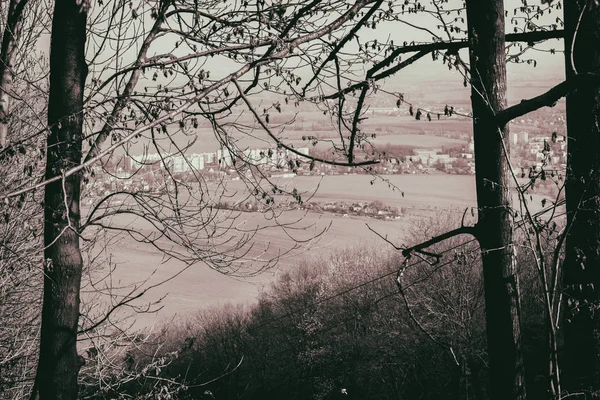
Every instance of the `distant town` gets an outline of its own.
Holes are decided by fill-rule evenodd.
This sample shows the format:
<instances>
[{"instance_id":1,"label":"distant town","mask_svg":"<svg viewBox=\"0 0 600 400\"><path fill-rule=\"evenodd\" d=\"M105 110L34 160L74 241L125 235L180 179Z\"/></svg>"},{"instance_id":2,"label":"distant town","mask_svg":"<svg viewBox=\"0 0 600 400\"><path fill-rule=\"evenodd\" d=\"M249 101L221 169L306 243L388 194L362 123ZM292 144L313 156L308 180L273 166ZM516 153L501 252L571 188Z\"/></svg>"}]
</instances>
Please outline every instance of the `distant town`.
<instances>
[{"instance_id":1,"label":"distant town","mask_svg":"<svg viewBox=\"0 0 600 400\"><path fill-rule=\"evenodd\" d=\"M159 176L167 170L183 182L196 180L198 173L208 180L215 179L239 179L239 173L251 173L251 168L260 168L263 173L270 177L289 178L296 176L353 174L357 173L398 174L427 174L436 173L459 174L474 174L474 143L472 138L469 142L457 145L434 148L417 148L406 146L386 146L386 150L380 154L381 162L373 166L368 170L310 162L310 148L302 147L291 151L287 149L246 149L236 155L228 149L219 149L213 152L193 154L164 154L152 153L123 157L109 166L113 173L108 173L95 166L94 174L98 179L89 182L86 187L90 194L97 196L108 195L116 190L133 191L159 191L164 185L164 180ZM541 136L530 136L526 131L511 134L511 151L515 172L520 175L545 168L551 170L565 170L567 152L565 136L553 134L549 137ZM315 148L316 155L323 157Z\"/></svg>"}]
</instances>

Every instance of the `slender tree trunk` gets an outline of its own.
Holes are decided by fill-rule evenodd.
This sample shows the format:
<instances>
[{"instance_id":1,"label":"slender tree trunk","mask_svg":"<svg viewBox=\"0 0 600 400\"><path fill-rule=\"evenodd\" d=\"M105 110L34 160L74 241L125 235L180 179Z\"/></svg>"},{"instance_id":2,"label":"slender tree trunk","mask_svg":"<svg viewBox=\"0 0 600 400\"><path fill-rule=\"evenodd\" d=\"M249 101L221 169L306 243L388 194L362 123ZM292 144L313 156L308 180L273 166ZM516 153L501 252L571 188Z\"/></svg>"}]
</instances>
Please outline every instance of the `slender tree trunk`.
<instances>
[{"instance_id":1,"label":"slender tree trunk","mask_svg":"<svg viewBox=\"0 0 600 400\"><path fill-rule=\"evenodd\" d=\"M77 399L77 380L82 358L77 355L76 342L79 316L80 286L83 262L79 246L80 203L80 176L76 174L45 186L44 225L45 258L44 269L44 288L40 352L40 357L36 380L41 400L48 399ZM82 155L83 91L87 70L84 54L86 27L86 16L74 0L56 0L52 28L50 60L50 87L48 119L50 131L48 136L46 178L51 178L80 163Z\"/></svg>"},{"instance_id":2,"label":"slender tree trunk","mask_svg":"<svg viewBox=\"0 0 600 400\"><path fill-rule=\"evenodd\" d=\"M20 35L23 19L23 9L29 0L10 0L5 27L2 38L2 45L0 55L0 148L4 148L7 144L8 136L8 119L10 112L11 94L13 86L14 72L14 66L17 54L17 41Z\"/></svg>"},{"instance_id":3,"label":"slender tree trunk","mask_svg":"<svg viewBox=\"0 0 600 400\"><path fill-rule=\"evenodd\" d=\"M521 348L519 292L513 243L513 224L510 185L510 169L503 149L502 138L509 135L508 127L499 127L494 120L494 114L506 107L506 77L504 9L502 0L467 0L468 34L470 48L471 96L474 126L476 184L479 215L477 234L482 253L488 350L490 369L492 399L525 399L524 369ZM504 140L507 147L510 140Z\"/></svg>"},{"instance_id":4,"label":"slender tree trunk","mask_svg":"<svg viewBox=\"0 0 600 400\"><path fill-rule=\"evenodd\" d=\"M565 294L564 333L564 388L569 392L589 389L600 390L600 291L600 87L587 86L578 89L567 96L568 163L566 185L566 205L570 227L566 242L565 262L563 268L563 281ZM600 73L600 8L593 1L570 0L564 2L566 74L568 78L581 73Z\"/></svg>"}]
</instances>

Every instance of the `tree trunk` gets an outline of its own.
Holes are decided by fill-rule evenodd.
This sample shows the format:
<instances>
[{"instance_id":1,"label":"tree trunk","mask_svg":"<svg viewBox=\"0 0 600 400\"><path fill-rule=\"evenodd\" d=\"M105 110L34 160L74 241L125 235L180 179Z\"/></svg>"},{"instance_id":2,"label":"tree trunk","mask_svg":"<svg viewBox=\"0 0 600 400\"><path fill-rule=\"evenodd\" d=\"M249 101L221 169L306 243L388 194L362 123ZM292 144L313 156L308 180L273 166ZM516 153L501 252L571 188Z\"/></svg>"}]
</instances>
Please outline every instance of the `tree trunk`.
<instances>
[{"instance_id":1,"label":"tree trunk","mask_svg":"<svg viewBox=\"0 0 600 400\"><path fill-rule=\"evenodd\" d=\"M10 111L11 94L13 86L14 72L14 66L17 54L17 41L20 35L23 19L23 9L29 0L10 0L7 16L7 19L2 39L2 46L0 54L0 148L4 148L7 144L8 134L8 119Z\"/></svg>"},{"instance_id":2,"label":"tree trunk","mask_svg":"<svg viewBox=\"0 0 600 400\"><path fill-rule=\"evenodd\" d=\"M477 228L477 236L481 247L484 279L486 323L492 399L525 399L524 371L521 347L519 294L513 243L513 224L510 187L511 178L508 161L503 150L502 137L508 137L508 127L499 127L494 119L494 114L506 107L506 75L504 9L502 0L467 0L468 34L470 48L471 96L474 128L476 185L479 214ZM508 151L509 140L504 143Z\"/></svg>"},{"instance_id":3,"label":"tree trunk","mask_svg":"<svg viewBox=\"0 0 600 400\"><path fill-rule=\"evenodd\" d=\"M566 241L565 260L563 268L563 280L565 296L564 331L564 389L570 392L589 389L600 390L600 359L600 314L597 309L600 302L600 113L600 87L587 86L578 89L567 96L568 163L566 185L566 197L567 219L570 229ZM600 8L591 1L572 1L564 1L566 74L568 79L579 73L600 73Z\"/></svg>"},{"instance_id":4,"label":"tree trunk","mask_svg":"<svg viewBox=\"0 0 600 400\"><path fill-rule=\"evenodd\" d=\"M80 297L80 285L83 262L79 246L80 202L80 175L76 174L45 186L44 225L45 260L44 265L44 288L39 366L36 378L40 399L77 399L77 380L82 358L78 356L76 345ZM46 178L51 178L80 163L82 155L83 94L87 68L84 53L86 29L86 16L74 0L56 0L52 28L50 60L50 90L48 112L48 121L50 128L47 145Z\"/></svg>"}]
</instances>

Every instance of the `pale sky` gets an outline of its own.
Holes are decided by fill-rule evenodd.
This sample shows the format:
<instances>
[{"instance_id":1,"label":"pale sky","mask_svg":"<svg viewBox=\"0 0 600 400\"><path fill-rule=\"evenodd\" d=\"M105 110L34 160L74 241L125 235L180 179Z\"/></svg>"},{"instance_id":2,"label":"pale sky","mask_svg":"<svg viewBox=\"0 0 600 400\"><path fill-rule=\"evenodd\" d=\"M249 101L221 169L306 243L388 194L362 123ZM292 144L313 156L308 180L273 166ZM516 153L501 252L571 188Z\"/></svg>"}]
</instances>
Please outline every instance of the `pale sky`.
<instances>
[{"instance_id":1,"label":"pale sky","mask_svg":"<svg viewBox=\"0 0 600 400\"><path fill-rule=\"evenodd\" d=\"M527 53L527 58L535 58L538 63L537 69L528 65L509 63L508 68L509 80L515 81L523 79L532 80L543 80L552 79L558 82L564 75L563 56L561 51L563 47L560 40L551 40L539 46L543 49L555 48L557 51L555 55L534 50ZM448 80L455 79L459 85L463 79L455 72L451 72L440 62L432 62L430 57L426 56L390 79L393 82L419 82L426 83L437 80ZM375 29L363 29L359 34L362 42L377 38L381 43L391 39L397 45L407 42L418 41L431 41L431 34L424 31L415 29L402 22L381 24ZM405 21L411 24L425 27L445 38L441 30L437 28L436 20L431 15L423 14L405 14ZM234 65L228 60L215 59L210 60L209 68L213 70L213 78L219 74L224 75L240 65ZM512 8L522 6L522 0L507 0L504 5L509 15L506 20L507 32L512 32L511 18L513 14ZM173 47L171 43L159 43L150 50L150 56L164 51L163 45L169 50ZM562 18L562 10L554 10L551 15L547 14L543 17L547 23L554 23L557 16ZM44 36L40 42L40 49L45 50L49 48L49 36ZM127 57L131 58L137 51L133 48L123 59L126 63ZM424 6L428 9L433 9L431 3L423 1ZM463 3L462 0L450 0L449 4L455 3L459 5ZM465 50L462 54L464 60L468 61L468 56ZM541 2L528 2L536 6ZM465 33L459 33L455 35L465 37ZM411 54L406 54L402 58L408 58ZM461 16L466 18L464 11ZM95 10L93 5L92 14ZM151 23L150 19L147 24Z\"/></svg>"}]
</instances>

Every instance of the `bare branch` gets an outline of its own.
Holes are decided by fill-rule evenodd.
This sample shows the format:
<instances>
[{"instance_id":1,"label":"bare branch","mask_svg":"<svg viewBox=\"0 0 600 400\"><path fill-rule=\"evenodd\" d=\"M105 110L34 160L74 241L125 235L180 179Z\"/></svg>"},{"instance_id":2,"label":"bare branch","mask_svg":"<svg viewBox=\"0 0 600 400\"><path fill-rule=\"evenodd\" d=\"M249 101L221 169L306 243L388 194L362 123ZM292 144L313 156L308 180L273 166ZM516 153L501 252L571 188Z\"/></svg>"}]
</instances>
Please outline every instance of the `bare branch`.
<instances>
[{"instance_id":1,"label":"bare branch","mask_svg":"<svg viewBox=\"0 0 600 400\"><path fill-rule=\"evenodd\" d=\"M376 81L383 79L393 74L410 65L421 58L429 53L431 51L423 50L404 61L400 63L394 67L379 74L375 75L370 71L376 71L381 68L379 65L372 68L367 74L367 78ZM351 85L343 89L342 91L325 96L324 99L334 99L339 97L345 94L350 93L364 86L367 81L364 81Z\"/></svg>"},{"instance_id":2,"label":"bare branch","mask_svg":"<svg viewBox=\"0 0 600 400\"><path fill-rule=\"evenodd\" d=\"M378 0L372 7L350 31L343 39L339 41L320 66L316 70L313 75L311 79L307 82L302 91L303 95L305 94L307 89L318 77L320 73L329 61L336 59L338 52L343 48L345 44L353 38L356 33L372 16L379 8L383 2L383 0Z\"/></svg>"},{"instance_id":3,"label":"bare branch","mask_svg":"<svg viewBox=\"0 0 600 400\"><path fill-rule=\"evenodd\" d=\"M422 250L433 245L456 236L464 234L473 235L476 239L478 234L477 230L477 226L461 226L461 227L444 233L440 235L436 236L431 239L413 246L403 249L402 254L404 257L408 257L413 252L421 253L427 255L433 255L433 254Z\"/></svg>"},{"instance_id":4,"label":"bare branch","mask_svg":"<svg viewBox=\"0 0 600 400\"><path fill-rule=\"evenodd\" d=\"M123 91L119 96L110 115L106 120L103 127L85 157L86 162L100 153L102 144L105 142L113 128L119 114L126 105L138 82L141 74L142 68L141 64L145 62L146 56L149 48L153 41L156 37L161 26L164 21L163 17L169 2L162 2L162 9L159 13L157 18L153 26L142 44L128 82ZM108 79L105 83L110 82Z\"/></svg>"},{"instance_id":5,"label":"bare branch","mask_svg":"<svg viewBox=\"0 0 600 400\"><path fill-rule=\"evenodd\" d=\"M353 162L353 158L349 153L348 160L349 158L349 163L333 161L306 155L300 152L292 147L285 144L273 133L259 115L246 96L243 90L235 78L232 81L238 90L240 96L247 106L257 121L265 131L277 144L279 146L299 156L315 161L326 164L340 166L360 166L377 164L379 161L371 160L357 163Z\"/></svg>"},{"instance_id":6,"label":"bare branch","mask_svg":"<svg viewBox=\"0 0 600 400\"><path fill-rule=\"evenodd\" d=\"M391 52L389 55L379 62L370 70L372 74L392 63L399 55L414 52L419 52L392 68L371 77L376 81L392 75L426 55L433 51L446 50L450 53L457 53L459 49L468 48L468 43L465 39L460 41L448 42L440 42L416 45L412 45L400 47ZM533 43L551 39L558 39L564 37L564 30L556 30L554 31L541 31L511 34L507 34L505 38L507 42L522 42ZM356 90L364 83L360 82L344 89L343 91L335 93L325 96L325 99L332 99Z\"/></svg>"},{"instance_id":7,"label":"bare branch","mask_svg":"<svg viewBox=\"0 0 600 400\"><path fill-rule=\"evenodd\" d=\"M503 126L514 119L543 107L551 107L555 105L558 100L580 87L591 85L595 86L600 85L600 76L596 74L585 73L566 80L555 86L546 92L533 98L527 100L523 100L518 104L507 108L496 114L496 120L499 126Z\"/></svg>"}]
</instances>

